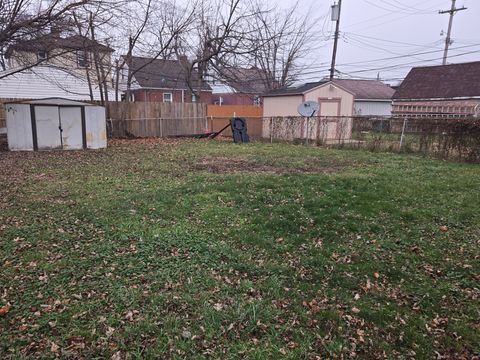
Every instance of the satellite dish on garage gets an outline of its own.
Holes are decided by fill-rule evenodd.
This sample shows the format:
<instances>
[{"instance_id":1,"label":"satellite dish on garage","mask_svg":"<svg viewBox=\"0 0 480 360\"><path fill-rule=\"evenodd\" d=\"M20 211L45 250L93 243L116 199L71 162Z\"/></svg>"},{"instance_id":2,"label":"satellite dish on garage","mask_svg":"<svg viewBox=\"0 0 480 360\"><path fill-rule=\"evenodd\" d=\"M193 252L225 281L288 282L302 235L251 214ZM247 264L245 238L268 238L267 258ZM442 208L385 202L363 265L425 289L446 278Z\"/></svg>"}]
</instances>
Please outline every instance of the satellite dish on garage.
<instances>
[{"instance_id":1,"label":"satellite dish on garage","mask_svg":"<svg viewBox=\"0 0 480 360\"><path fill-rule=\"evenodd\" d=\"M313 116L320 110L320 106L318 102L312 101L307 101L300 104L297 109L300 115L308 118Z\"/></svg>"}]
</instances>

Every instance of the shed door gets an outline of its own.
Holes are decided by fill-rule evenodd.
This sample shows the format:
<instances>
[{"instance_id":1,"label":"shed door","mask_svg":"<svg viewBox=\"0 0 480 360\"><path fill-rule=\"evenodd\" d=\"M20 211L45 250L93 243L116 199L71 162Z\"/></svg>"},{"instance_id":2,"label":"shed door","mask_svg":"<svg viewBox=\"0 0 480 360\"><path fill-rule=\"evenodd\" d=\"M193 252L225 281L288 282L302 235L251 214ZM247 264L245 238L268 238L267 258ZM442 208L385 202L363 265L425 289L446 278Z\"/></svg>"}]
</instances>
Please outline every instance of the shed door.
<instances>
[{"instance_id":1,"label":"shed door","mask_svg":"<svg viewBox=\"0 0 480 360\"><path fill-rule=\"evenodd\" d=\"M320 100L320 114L318 115L325 116L338 116L340 113L340 101L335 100L333 101L328 101Z\"/></svg>"},{"instance_id":2,"label":"shed door","mask_svg":"<svg viewBox=\"0 0 480 360\"><path fill-rule=\"evenodd\" d=\"M60 120L62 132L63 149L82 149L83 145L82 127L81 116L81 107L60 107Z\"/></svg>"},{"instance_id":3,"label":"shed door","mask_svg":"<svg viewBox=\"0 0 480 360\"><path fill-rule=\"evenodd\" d=\"M37 138L38 150L55 149L61 149L62 147L60 132L59 128L60 124L59 117L59 108L55 106L34 106L35 114Z\"/></svg>"},{"instance_id":4,"label":"shed door","mask_svg":"<svg viewBox=\"0 0 480 360\"><path fill-rule=\"evenodd\" d=\"M327 117L335 117L339 116L341 103L340 100L320 100L320 115ZM337 139L337 119L327 119L325 132L323 136L326 140Z\"/></svg>"}]
</instances>

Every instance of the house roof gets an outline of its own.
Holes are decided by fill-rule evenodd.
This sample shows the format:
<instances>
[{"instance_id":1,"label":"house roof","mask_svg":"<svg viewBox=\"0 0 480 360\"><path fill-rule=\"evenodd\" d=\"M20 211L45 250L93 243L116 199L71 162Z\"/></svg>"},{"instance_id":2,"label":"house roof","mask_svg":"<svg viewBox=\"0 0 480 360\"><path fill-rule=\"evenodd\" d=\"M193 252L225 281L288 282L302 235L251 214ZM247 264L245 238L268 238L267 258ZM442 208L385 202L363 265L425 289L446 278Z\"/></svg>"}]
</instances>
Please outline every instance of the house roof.
<instances>
[{"instance_id":1,"label":"house roof","mask_svg":"<svg viewBox=\"0 0 480 360\"><path fill-rule=\"evenodd\" d=\"M56 98L64 98L72 100L90 100L88 81L83 77L66 69L50 65L39 65L31 69L24 69L18 73L16 68L0 73L0 98L25 99L36 99L49 97ZM100 100L98 85L92 83L94 100ZM112 100L115 96L115 92L111 89L108 94ZM2 78L3 74L8 76Z\"/></svg>"},{"instance_id":2,"label":"house roof","mask_svg":"<svg viewBox=\"0 0 480 360\"><path fill-rule=\"evenodd\" d=\"M403 100L416 99L445 99L463 97L475 97L480 96L480 61L474 62L446 65L423 67L418 67L412 68L394 95L393 99Z\"/></svg>"},{"instance_id":3,"label":"house roof","mask_svg":"<svg viewBox=\"0 0 480 360\"><path fill-rule=\"evenodd\" d=\"M220 75L224 78L224 82L231 87L237 92L247 94L265 94L269 89L267 82L268 77L266 72L255 67L247 68L231 67L221 69L222 74Z\"/></svg>"},{"instance_id":4,"label":"house roof","mask_svg":"<svg viewBox=\"0 0 480 360\"><path fill-rule=\"evenodd\" d=\"M113 52L113 49L96 41L80 35L75 35L64 38L55 33L51 33L35 39L19 41L9 47L6 54L6 58L10 57L13 50L20 51L34 52L43 51L50 51L55 49L76 50L85 50L105 52Z\"/></svg>"},{"instance_id":5,"label":"house roof","mask_svg":"<svg viewBox=\"0 0 480 360\"><path fill-rule=\"evenodd\" d=\"M133 57L130 66L132 71L135 71L134 77L138 84L142 88L147 88L187 90L189 89L187 80L188 76L187 68L190 64L182 63L185 60L170 60L156 59L141 57ZM202 91L210 91L212 90L208 84L203 80L201 86ZM198 78L198 73L194 70L192 73L194 87L195 86Z\"/></svg>"},{"instance_id":6,"label":"house roof","mask_svg":"<svg viewBox=\"0 0 480 360\"><path fill-rule=\"evenodd\" d=\"M332 83L337 85L342 88L355 95L356 100L364 99L379 100L390 100L392 97L395 91L389 86L380 81L372 80L341 79L340 79L333 79ZM327 80L321 80L323 81L305 83L296 87L291 87L283 88L271 91L265 96L281 96L302 95L319 86L329 83L331 82Z\"/></svg>"}]
</instances>

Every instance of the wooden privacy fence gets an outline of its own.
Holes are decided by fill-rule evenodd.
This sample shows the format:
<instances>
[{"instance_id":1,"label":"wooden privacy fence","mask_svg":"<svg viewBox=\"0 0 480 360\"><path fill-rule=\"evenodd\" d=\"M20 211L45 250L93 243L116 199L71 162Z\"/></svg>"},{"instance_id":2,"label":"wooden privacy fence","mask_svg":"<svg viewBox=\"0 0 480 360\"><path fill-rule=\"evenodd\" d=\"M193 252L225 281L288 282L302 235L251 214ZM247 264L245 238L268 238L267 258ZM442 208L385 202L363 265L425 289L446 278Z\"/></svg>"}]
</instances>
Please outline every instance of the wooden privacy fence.
<instances>
[{"instance_id":1,"label":"wooden privacy fence","mask_svg":"<svg viewBox=\"0 0 480 360\"><path fill-rule=\"evenodd\" d=\"M206 115L206 105L199 103L167 103L145 102L108 102L106 106L108 126L109 133L111 137L162 137L188 135L203 133L209 130Z\"/></svg>"},{"instance_id":2,"label":"wooden privacy fence","mask_svg":"<svg viewBox=\"0 0 480 360\"><path fill-rule=\"evenodd\" d=\"M227 117L227 118L235 116L240 117L262 117L263 113L263 109L261 107L252 105L207 105L207 116L212 117L221 117L219 118Z\"/></svg>"}]
</instances>

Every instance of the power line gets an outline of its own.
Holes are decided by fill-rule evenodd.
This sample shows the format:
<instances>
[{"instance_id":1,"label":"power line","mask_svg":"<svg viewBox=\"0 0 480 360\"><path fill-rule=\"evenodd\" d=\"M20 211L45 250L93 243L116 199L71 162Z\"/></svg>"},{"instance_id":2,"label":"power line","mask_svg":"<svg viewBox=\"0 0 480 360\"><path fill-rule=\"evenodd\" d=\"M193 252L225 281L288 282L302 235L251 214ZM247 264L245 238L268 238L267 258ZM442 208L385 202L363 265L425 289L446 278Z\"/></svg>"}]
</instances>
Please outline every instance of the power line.
<instances>
[{"instance_id":1,"label":"power line","mask_svg":"<svg viewBox=\"0 0 480 360\"><path fill-rule=\"evenodd\" d=\"M433 58L398 64L393 65L389 66L378 67L366 69L350 71L347 73L351 74L355 74L369 72L376 72L382 70L389 70L389 71L406 68L412 67L412 65L418 65L443 59L440 57L436 57L438 58ZM453 55L450 57L459 57L476 53L480 53L480 50L475 50L473 51L464 52L462 53ZM321 69L316 71L305 72L301 75L311 75L321 73ZM326 67L322 70L324 71L328 70ZM312 79L314 78L309 78Z\"/></svg>"},{"instance_id":2,"label":"power line","mask_svg":"<svg viewBox=\"0 0 480 360\"><path fill-rule=\"evenodd\" d=\"M348 35L346 36L351 36L364 38L374 40L381 42L385 42L389 44L391 46L392 44L396 44L414 47L419 47L426 48L430 47L431 48L435 48L435 46L429 46L429 44L418 44L395 41L390 39L383 39L365 35L353 33L351 32L344 32L342 33ZM439 41L435 41L434 43L438 42Z\"/></svg>"}]
</instances>

